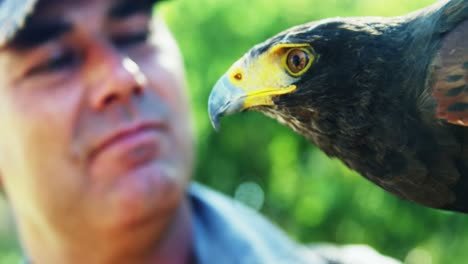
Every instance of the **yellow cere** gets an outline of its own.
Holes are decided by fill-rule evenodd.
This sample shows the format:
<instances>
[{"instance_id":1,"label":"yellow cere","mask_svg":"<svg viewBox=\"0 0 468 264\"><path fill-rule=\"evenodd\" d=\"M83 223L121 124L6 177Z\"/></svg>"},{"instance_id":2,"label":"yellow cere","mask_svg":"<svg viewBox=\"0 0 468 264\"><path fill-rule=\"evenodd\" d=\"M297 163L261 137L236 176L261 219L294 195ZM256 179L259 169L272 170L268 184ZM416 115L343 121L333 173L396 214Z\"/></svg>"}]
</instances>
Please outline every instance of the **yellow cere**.
<instances>
[{"instance_id":1,"label":"yellow cere","mask_svg":"<svg viewBox=\"0 0 468 264\"><path fill-rule=\"evenodd\" d=\"M255 106L266 105L273 105L273 97L276 96L290 93L296 90L296 86L291 83L297 82L299 73L296 77L291 75L286 64L288 53L292 48L304 48L304 51L307 51L311 61L313 61L313 55L305 48L310 47L308 44L277 44L262 54L253 59L246 55L235 63L228 71L227 75L232 84L246 92L246 96L243 107L245 109ZM301 72L305 72L309 68L311 63Z\"/></svg>"}]
</instances>

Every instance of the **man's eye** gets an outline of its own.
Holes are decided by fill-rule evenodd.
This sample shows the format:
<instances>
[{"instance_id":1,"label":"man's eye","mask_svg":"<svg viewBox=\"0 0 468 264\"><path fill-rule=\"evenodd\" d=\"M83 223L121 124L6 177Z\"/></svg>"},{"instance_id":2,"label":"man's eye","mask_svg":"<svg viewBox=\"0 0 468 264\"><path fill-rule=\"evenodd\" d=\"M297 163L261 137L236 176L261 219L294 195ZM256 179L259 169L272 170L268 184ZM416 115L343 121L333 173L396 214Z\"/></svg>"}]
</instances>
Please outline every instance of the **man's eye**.
<instances>
[{"instance_id":1,"label":"man's eye","mask_svg":"<svg viewBox=\"0 0 468 264\"><path fill-rule=\"evenodd\" d=\"M112 41L116 47L121 48L127 48L132 46L141 44L145 43L148 39L149 35L149 31L142 31L144 32L133 33L125 35L117 36L112 37Z\"/></svg>"},{"instance_id":2,"label":"man's eye","mask_svg":"<svg viewBox=\"0 0 468 264\"><path fill-rule=\"evenodd\" d=\"M79 56L73 50L67 50L62 52L57 53L47 59L43 62L32 68L28 73L28 75L32 75L44 73L51 73L58 72L63 70L67 70L77 65L79 61Z\"/></svg>"}]
</instances>

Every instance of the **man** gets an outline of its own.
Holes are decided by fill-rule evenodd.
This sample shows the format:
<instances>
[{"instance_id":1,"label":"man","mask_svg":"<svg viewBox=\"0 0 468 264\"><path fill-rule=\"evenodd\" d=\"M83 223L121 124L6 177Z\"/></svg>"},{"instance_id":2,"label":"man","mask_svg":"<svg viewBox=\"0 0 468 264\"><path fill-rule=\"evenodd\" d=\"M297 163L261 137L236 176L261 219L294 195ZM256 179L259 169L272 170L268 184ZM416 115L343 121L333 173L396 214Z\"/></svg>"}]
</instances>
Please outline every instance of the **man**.
<instances>
[{"instance_id":1,"label":"man","mask_svg":"<svg viewBox=\"0 0 468 264\"><path fill-rule=\"evenodd\" d=\"M293 243L274 227L255 213L199 185L189 185L193 161L192 136L181 55L171 34L160 19L151 17L151 7L154 1L106 0L57 1L53 0L26 1L6 0L1 2L0 96L0 177L5 195L13 209L26 259L34 263L327 263L324 258ZM395 263L386 258L379 258L384 263Z\"/></svg>"}]
</instances>

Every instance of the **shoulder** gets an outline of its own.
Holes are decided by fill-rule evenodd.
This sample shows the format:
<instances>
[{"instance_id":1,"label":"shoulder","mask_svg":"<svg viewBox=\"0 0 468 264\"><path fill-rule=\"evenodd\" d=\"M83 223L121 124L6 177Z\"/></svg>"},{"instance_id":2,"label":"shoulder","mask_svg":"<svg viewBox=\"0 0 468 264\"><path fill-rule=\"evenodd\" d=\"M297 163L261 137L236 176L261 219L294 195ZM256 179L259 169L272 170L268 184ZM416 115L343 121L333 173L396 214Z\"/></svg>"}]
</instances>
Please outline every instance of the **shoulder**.
<instances>
[{"instance_id":1,"label":"shoulder","mask_svg":"<svg viewBox=\"0 0 468 264\"><path fill-rule=\"evenodd\" d=\"M200 264L211 263L215 260L218 264L244 263L251 264L262 263L277 264L289 263L294 264L298 263L321 264L344 264L361 263L398 264L402 262L381 255L370 247L357 245L339 246L324 244L309 246L300 245L291 239L275 225L255 211L224 195L198 184L192 184L189 190L192 209L194 216L193 228L195 236L195 253Z\"/></svg>"},{"instance_id":2,"label":"shoulder","mask_svg":"<svg viewBox=\"0 0 468 264\"><path fill-rule=\"evenodd\" d=\"M308 254L306 259L305 248L290 239L277 227L255 211L232 199L198 184L192 184L189 191L194 220L193 227L194 231L197 257L202 259L201 264L206 262L202 260L224 259L224 263L325 263L319 257L315 257Z\"/></svg>"}]
</instances>

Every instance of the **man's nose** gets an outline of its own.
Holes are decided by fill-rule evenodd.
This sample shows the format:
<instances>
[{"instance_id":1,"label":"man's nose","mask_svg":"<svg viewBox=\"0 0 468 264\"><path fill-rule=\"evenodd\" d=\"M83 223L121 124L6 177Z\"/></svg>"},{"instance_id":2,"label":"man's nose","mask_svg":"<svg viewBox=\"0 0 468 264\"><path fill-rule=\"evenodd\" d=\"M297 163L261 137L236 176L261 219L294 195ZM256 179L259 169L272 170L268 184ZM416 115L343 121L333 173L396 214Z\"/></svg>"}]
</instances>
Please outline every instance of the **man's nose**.
<instances>
[{"instance_id":1,"label":"man's nose","mask_svg":"<svg viewBox=\"0 0 468 264\"><path fill-rule=\"evenodd\" d=\"M120 103L128 103L132 97L142 95L146 85L146 77L140 69L136 62L128 57L124 56L117 50L111 46L104 43L98 43L93 46L88 58L89 67L88 76L91 81L90 94L90 101L91 107L95 110L100 111L113 104Z\"/></svg>"}]
</instances>

